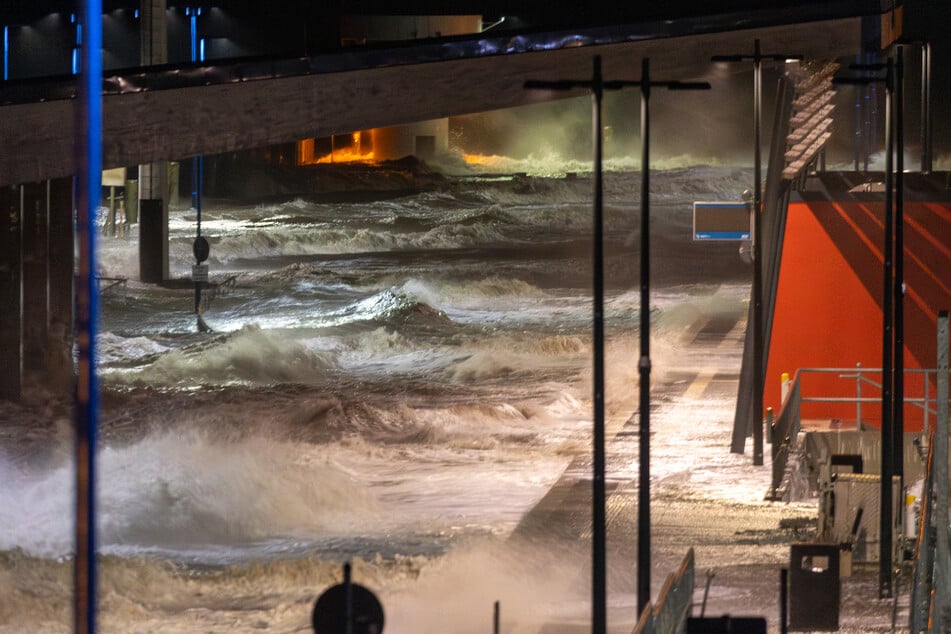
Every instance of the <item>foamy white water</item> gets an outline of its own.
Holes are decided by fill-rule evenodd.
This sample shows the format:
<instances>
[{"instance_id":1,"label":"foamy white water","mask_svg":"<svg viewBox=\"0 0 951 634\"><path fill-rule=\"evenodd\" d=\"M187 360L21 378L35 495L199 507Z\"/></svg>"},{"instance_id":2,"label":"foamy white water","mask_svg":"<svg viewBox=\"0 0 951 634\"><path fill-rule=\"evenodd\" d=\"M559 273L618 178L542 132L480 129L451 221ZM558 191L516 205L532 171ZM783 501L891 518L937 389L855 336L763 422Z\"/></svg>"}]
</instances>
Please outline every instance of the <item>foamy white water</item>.
<instances>
[{"instance_id":1,"label":"foamy white water","mask_svg":"<svg viewBox=\"0 0 951 634\"><path fill-rule=\"evenodd\" d=\"M511 616L533 621L586 599L576 586L577 561L522 544L514 553L505 538L591 440L590 180L578 178L450 179L438 190L382 202L318 203L296 198L275 204L207 205L201 222L211 244L211 279L235 278L233 287L208 305L203 316L215 333L195 334L192 290L158 289L130 281L125 291L103 296L99 341L103 402L98 501L103 575L103 631L216 632L254 630L281 632L307 630L310 607L319 591L339 578L341 562L355 561L354 579L378 592L389 612L387 633L448 631L484 632L493 599L520 596ZM0 585L14 589L0 598L0 631L68 631L72 539L72 463L68 416L60 409L13 411L14 423L27 429L36 415L51 432L40 442L12 442L0 449ZM655 370L659 377L683 330L730 302L744 302L748 273L732 244L696 244L689 239L691 200L735 199L749 175L740 169L700 167L668 170L653 176ZM615 423L632 414L636 382L638 176L615 171L607 176L606 244L607 412ZM170 248L173 276L190 271L194 211L173 211ZM101 275L135 277L137 244L133 238L101 241ZM657 477L679 476L708 485L715 481L675 451L665 459ZM547 165L528 174L581 172L579 165ZM687 405L678 419L732 403ZM718 461L726 442L716 439L707 460Z\"/></svg>"}]
</instances>

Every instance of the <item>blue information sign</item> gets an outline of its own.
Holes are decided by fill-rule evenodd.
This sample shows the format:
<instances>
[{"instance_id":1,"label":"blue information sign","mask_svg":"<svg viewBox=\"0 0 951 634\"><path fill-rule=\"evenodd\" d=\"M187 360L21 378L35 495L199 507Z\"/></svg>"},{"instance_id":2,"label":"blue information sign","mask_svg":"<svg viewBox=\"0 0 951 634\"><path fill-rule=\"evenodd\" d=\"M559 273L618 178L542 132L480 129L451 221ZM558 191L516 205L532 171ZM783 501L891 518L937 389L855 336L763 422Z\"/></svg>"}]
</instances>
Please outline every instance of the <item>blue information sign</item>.
<instances>
[{"instance_id":1,"label":"blue information sign","mask_svg":"<svg viewBox=\"0 0 951 634\"><path fill-rule=\"evenodd\" d=\"M718 202L695 202L693 217L694 240L749 240L751 236L751 219L750 206L744 201L720 201Z\"/></svg>"}]
</instances>

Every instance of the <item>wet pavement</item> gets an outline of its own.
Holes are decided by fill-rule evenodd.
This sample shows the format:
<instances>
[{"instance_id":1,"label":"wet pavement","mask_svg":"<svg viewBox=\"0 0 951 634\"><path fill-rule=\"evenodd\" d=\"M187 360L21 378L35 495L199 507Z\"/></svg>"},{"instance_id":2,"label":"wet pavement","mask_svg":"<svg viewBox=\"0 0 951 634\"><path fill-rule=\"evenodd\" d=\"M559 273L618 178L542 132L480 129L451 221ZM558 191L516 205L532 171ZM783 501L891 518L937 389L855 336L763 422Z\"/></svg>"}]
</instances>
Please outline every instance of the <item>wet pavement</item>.
<instances>
[{"instance_id":1,"label":"wet pavement","mask_svg":"<svg viewBox=\"0 0 951 634\"><path fill-rule=\"evenodd\" d=\"M745 304L689 327L672 347L676 351L654 365L651 407L651 597L655 603L668 575L677 571L690 548L695 552L695 583L692 605L692 616L765 616L769 632L780 632L780 570L790 566L790 545L814 540L817 514L816 500L792 503L766 501L770 475L768 444L766 448L766 466L752 466L750 440L745 454L731 454L729 450L745 326ZM628 420L608 422L606 455L608 632L630 634L636 621L638 519L638 416L636 411ZM577 584L591 589L591 455L577 454L559 481L522 521L511 538L543 543L579 560ZM878 564L855 562L849 577L842 576L838 631L846 633L908 631L909 571L904 571L896 584L898 600L878 599ZM576 611L555 622L520 624L510 631L519 634L577 634L590 631L590 615Z\"/></svg>"}]
</instances>

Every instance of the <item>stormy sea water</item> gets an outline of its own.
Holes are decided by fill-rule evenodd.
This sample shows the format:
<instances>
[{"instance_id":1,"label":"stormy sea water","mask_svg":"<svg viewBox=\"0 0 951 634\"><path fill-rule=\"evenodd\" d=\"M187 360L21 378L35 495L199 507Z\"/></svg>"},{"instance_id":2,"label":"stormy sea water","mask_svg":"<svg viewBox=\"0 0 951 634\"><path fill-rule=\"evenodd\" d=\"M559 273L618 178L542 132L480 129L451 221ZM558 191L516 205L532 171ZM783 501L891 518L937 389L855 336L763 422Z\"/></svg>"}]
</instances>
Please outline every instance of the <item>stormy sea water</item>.
<instances>
[{"instance_id":1,"label":"stormy sea water","mask_svg":"<svg viewBox=\"0 0 951 634\"><path fill-rule=\"evenodd\" d=\"M388 633L490 631L492 602L502 599L506 617L539 623L571 604L583 616L589 592L573 563L541 544L510 542L519 520L542 498L576 454L589 450L591 431L591 177L583 166L515 166L492 165L445 178L418 194L348 201L301 197L255 202L205 201L201 229L211 242L210 281L222 284L203 310L211 333L196 333L192 289L138 284L136 236L99 240L99 274L130 279L102 295L98 343L102 409L99 448L100 627L106 632L309 632L311 608L319 593L341 579L341 564L352 561L354 581L375 591L386 609ZM66 632L71 630L74 469L70 403L34 388L20 405L1 406L0 490L0 632ZM692 241L692 201L737 199L750 180L749 169L685 166L652 174L652 313L655 379L679 334L700 318L746 304L751 272L735 244ZM640 177L628 166L615 164L605 175L607 415L614 425L636 409ZM170 259L173 278L189 276L195 210L171 210Z\"/></svg>"}]
</instances>

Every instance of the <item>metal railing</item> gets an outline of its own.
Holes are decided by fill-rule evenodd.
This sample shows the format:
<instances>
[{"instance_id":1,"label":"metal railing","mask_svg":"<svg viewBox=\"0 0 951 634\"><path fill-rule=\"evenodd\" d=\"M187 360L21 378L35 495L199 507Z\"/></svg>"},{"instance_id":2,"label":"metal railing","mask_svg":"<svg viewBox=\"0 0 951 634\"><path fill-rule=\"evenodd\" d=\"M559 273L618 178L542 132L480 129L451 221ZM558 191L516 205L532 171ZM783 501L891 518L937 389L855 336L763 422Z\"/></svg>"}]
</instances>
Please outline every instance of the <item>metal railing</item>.
<instances>
[{"instance_id":1,"label":"metal railing","mask_svg":"<svg viewBox=\"0 0 951 634\"><path fill-rule=\"evenodd\" d=\"M690 548L676 573L669 574L655 605L647 604L632 634L679 634L685 631L692 607L692 600L695 582L694 549Z\"/></svg>"},{"instance_id":2,"label":"metal railing","mask_svg":"<svg viewBox=\"0 0 951 634\"><path fill-rule=\"evenodd\" d=\"M790 388L775 419L769 427L770 431L768 438L771 443L772 475L770 490L767 495L768 500L784 499L783 485L788 458L801 428L802 403L854 404L856 415L855 425L857 430L861 430L865 424L862 409L862 403L881 404L881 396L868 395L868 386L880 392L882 385L869 377L882 374L881 368L864 368L859 363L853 368L805 368L797 370L790 382ZM937 396L933 395L930 386L932 379L937 377L937 369L905 369L905 377L915 377L915 381L905 381L906 393L916 385L920 385L920 395L906 396L902 402L922 410L924 438L929 435L932 420L937 414ZM855 395L841 396L804 396L802 387L803 377L810 375L837 375L839 379L854 380Z\"/></svg>"},{"instance_id":3,"label":"metal railing","mask_svg":"<svg viewBox=\"0 0 951 634\"><path fill-rule=\"evenodd\" d=\"M856 408L856 428L861 429L863 425L862 403L881 404L881 396L863 396L863 386L870 386L881 393L881 384L871 379L868 375L882 375L882 368L863 368L861 364L856 364L856 368L809 368L801 369L796 373L800 376L808 374L837 374L840 379L855 379L855 395L844 397L802 397L801 402L822 403L854 403ZM930 421L936 414L936 399L931 393L930 385L932 377L937 377L937 369L904 369L904 377L921 379L913 382L905 381L906 388L918 384L922 384L922 395L915 397L904 396L903 403L922 409L923 414L924 433L929 431Z\"/></svg>"}]
</instances>

